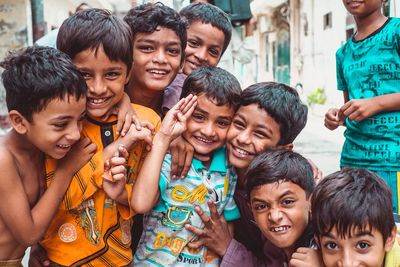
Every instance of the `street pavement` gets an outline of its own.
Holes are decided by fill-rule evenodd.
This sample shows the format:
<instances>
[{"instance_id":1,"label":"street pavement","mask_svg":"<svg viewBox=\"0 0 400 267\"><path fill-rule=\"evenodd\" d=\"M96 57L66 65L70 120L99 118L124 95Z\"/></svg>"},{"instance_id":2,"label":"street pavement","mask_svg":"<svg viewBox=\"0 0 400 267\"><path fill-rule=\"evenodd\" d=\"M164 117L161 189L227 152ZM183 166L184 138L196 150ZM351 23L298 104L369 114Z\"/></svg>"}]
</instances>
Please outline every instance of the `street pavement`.
<instances>
[{"instance_id":1,"label":"street pavement","mask_svg":"<svg viewBox=\"0 0 400 267\"><path fill-rule=\"evenodd\" d=\"M330 106L326 105L317 105L309 109L308 120L306 126L296 139L294 143L294 150L307 158L312 160L322 171L324 176L339 170L339 166L340 154L344 139L343 133L345 128L341 127L333 131L331 131L324 126L324 115Z\"/></svg>"}]
</instances>

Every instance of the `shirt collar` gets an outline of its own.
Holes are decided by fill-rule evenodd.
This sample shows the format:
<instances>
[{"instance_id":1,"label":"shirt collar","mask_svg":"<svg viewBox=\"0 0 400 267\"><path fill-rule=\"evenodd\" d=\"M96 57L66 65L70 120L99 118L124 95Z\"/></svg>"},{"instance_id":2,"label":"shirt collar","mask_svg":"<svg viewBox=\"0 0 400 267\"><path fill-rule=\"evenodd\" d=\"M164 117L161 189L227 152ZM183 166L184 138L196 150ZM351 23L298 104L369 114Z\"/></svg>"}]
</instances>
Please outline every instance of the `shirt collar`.
<instances>
[{"instance_id":1,"label":"shirt collar","mask_svg":"<svg viewBox=\"0 0 400 267\"><path fill-rule=\"evenodd\" d=\"M225 174L227 170L226 159L226 147L222 147L213 152L211 163L209 170L209 172L218 172L223 173ZM195 158L193 158L193 166L196 171L200 171L206 169L202 162L199 160Z\"/></svg>"}]
</instances>

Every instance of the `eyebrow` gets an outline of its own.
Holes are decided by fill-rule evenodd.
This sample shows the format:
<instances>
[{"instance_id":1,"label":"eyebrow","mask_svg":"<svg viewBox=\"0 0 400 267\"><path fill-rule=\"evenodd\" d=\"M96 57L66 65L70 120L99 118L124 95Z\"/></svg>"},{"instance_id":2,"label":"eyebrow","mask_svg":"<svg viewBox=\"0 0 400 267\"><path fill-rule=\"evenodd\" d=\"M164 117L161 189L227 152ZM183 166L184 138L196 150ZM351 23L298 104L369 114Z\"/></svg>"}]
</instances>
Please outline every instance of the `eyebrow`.
<instances>
[{"instance_id":1,"label":"eyebrow","mask_svg":"<svg viewBox=\"0 0 400 267\"><path fill-rule=\"evenodd\" d=\"M267 131L272 134L273 133L272 129L264 124L258 123L260 124L255 125L259 128L265 129ZM239 113L235 114L243 120L247 120L245 118L242 114Z\"/></svg>"},{"instance_id":2,"label":"eyebrow","mask_svg":"<svg viewBox=\"0 0 400 267\"><path fill-rule=\"evenodd\" d=\"M291 190L288 190L286 191L278 197L279 200L286 196L294 194ZM251 202L256 202L254 201L263 202L268 202L263 199L262 199L255 197L251 199Z\"/></svg>"},{"instance_id":3,"label":"eyebrow","mask_svg":"<svg viewBox=\"0 0 400 267\"><path fill-rule=\"evenodd\" d=\"M153 39L145 38L141 38L143 39L139 39L135 42L137 43L141 43L140 42L155 44L160 43L162 42ZM176 41L170 41L166 42L167 46L170 46L175 45L180 46L180 42Z\"/></svg>"},{"instance_id":4,"label":"eyebrow","mask_svg":"<svg viewBox=\"0 0 400 267\"><path fill-rule=\"evenodd\" d=\"M369 231L361 231L357 233L353 236L352 237L348 236L350 238L357 237L355 238L361 237L366 235L369 236L374 237L374 235ZM333 239L337 238L330 232L328 233L322 234L323 237L328 237Z\"/></svg>"},{"instance_id":5,"label":"eyebrow","mask_svg":"<svg viewBox=\"0 0 400 267\"><path fill-rule=\"evenodd\" d=\"M197 106L196 105L195 112L201 112L199 113L207 114L208 116L209 112L206 111ZM218 116L218 119L232 120L232 116Z\"/></svg>"}]
</instances>

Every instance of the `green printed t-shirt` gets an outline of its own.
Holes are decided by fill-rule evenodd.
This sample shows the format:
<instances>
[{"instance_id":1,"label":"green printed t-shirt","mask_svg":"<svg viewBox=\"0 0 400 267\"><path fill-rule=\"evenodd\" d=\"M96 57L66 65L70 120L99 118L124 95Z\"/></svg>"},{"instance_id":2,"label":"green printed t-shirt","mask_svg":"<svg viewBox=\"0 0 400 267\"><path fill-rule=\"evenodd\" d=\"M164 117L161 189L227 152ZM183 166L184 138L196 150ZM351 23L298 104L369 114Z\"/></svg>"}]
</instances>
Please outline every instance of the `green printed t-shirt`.
<instances>
[{"instance_id":1,"label":"green printed t-shirt","mask_svg":"<svg viewBox=\"0 0 400 267\"><path fill-rule=\"evenodd\" d=\"M390 18L382 27L363 40L355 41L351 38L336 52L336 61L338 89L342 91L348 91L349 99L365 99L387 94L400 93L400 18ZM360 122L352 121L347 118L346 123L347 128L344 134L346 138L343 147L341 157L341 167L349 166L376 170L396 171L400 169L400 111L396 111L377 114Z\"/></svg>"}]
</instances>

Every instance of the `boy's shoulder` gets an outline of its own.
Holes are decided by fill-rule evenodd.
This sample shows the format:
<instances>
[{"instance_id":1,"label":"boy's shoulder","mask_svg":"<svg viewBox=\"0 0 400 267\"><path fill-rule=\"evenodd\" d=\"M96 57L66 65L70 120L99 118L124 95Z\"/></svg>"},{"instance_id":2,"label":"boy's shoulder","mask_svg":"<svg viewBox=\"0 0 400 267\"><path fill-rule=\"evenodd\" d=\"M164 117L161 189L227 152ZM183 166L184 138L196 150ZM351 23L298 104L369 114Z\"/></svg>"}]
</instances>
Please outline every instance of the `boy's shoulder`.
<instances>
[{"instance_id":1,"label":"boy's shoulder","mask_svg":"<svg viewBox=\"0 0 400 267\"><path fill-rule=\"evenodd\" d=\"M141 105L131 103L133 108L140 120L144 121L148 121L154 125L154 127L155 127L160 124L161 120L160 116L153 110L152 109Z\"/></svg>"}]
</instances>

